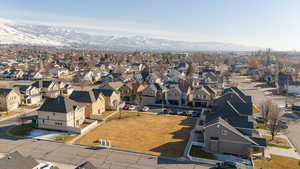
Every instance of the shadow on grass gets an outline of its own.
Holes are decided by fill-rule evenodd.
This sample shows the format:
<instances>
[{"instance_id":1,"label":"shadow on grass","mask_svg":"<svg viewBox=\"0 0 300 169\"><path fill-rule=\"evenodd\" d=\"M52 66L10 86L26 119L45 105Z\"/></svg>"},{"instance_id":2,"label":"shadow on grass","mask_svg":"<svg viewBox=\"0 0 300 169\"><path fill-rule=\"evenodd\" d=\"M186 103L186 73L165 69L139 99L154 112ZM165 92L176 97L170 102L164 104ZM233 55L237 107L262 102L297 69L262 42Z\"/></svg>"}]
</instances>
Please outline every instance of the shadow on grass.
<instances>
[{"instance_id":1,"label":"shadow on grass","mask_svg":"<svg viewBox=\"0 0 300 169\"><path fill-rule=\"evenodd\" d=\"M185 126L179 130L169 134L173 135L172 136L172 138L180 140L181 141L173 142L169 142L149 150L155 152L160 153L160 156L173 157L182 157L183 155L184 150L187 144L190 134L191 131L196 122L196 120L192 118L188 118L181 121L180 125Z\"/></svg>"}]
</instances>

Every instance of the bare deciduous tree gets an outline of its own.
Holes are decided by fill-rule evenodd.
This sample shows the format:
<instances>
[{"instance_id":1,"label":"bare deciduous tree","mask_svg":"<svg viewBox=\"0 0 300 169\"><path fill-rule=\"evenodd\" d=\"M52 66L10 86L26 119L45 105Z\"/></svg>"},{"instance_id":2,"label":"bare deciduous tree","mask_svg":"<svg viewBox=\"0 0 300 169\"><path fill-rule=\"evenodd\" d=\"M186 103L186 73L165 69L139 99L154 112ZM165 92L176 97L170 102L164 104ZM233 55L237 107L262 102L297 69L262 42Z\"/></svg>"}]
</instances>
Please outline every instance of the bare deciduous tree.
<instances>
[{"instance_id":1,"label":"bare deciduous tree","mask_svg":"<svg viewBox=\"0 0 300 169\"><path fill-rule=\"evenodd\" d=\"M261 111L262 117L266 120L268 120L269 115L272 110L273 104L271 100L266 100L262 102L259 108L260 108L260 113Z\"/></svg>"},{"instance_id":2,"label":"bare deciduous tree","mask_svg":"<svg viewBox=\"0 0 300 169\"><path fill-rule=\"evenodd\" d=\"M268 118L268 128L271 134L272 138L272 140L273 140L275 136L279 133L282 128L281 126L281 122L280 120L281 118L280 113L280 109L277 105L273 104L272 103L271 111Z\"/></svg>"}]
</instances>

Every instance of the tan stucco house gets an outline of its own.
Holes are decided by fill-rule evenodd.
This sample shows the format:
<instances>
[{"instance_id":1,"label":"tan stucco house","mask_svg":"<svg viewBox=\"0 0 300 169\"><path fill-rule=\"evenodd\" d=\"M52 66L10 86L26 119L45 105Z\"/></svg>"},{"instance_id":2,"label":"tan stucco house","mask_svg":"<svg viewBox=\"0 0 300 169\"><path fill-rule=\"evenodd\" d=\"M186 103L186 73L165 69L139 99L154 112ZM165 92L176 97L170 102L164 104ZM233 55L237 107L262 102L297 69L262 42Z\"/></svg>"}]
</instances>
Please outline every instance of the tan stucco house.
<instances>
[{"instance_id":1,"label":"tan stucco house","mask_svg":"<svg viewBox=\"0 0 300 169\"><path fill-rule=\"evenodd\" d=\"M76 91L73 91L69 98L72 100L73 100L86 106L85 111L85 117L87 118L100 120L101 118L102 113L105 111L105 100L104 96L100 93L100 94L96 96L92 90L84 91L74 90Z\"/></svg>"},{"instance_id":2,"label":"tan stucco house","mask_svg":"<svg viewBox=\"0 0 300 169\"><path fill-rule=\"evenodd\" d=\"M82 125L85 119L85 106L70 99L62 96L60 96L56 98L47 98L43 104L37 112L38 112L38 126L39 128L64 131L76 132L80 133L81 129L81 125Z\"/></svg>"},{"instance_id":3,"label":"tan stucco house","mask_svg":"<svg viewBox=\"0 0 300 169\"><path fill-rule=\"evenodd\" d=\"M100 88L102 89L95 89L91 90L93 91L96 98L100 96L98 95L103 95L103 96L105 100L105 109L108 110L117 110L118 107L121 102L122 102L120 94L118 91L114 91L113 89L103 88L104 89Z\"/></svg>"},{"instance_id":4,"label":"tan stucco house","mask_svg":"<svg viewBox=\"0 0 300 169\"><path fill-rule=\"evenodd\" d=\"M0 88L0 111L10 111L18 108L20 103L21 103L21 97L18 91L14 88Z\"/></svg>"}]
</instances>

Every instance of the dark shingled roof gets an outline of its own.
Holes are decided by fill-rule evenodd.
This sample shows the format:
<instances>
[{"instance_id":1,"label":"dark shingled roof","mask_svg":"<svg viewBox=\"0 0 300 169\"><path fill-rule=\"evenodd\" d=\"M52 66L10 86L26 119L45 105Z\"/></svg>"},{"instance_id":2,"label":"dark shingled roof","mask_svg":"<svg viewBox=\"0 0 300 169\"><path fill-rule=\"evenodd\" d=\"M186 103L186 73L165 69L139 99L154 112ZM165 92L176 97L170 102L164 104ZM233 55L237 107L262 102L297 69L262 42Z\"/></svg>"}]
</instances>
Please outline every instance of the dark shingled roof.
<instances>
[{"instance_id":1,"label":"dark shingled roof","mask_svg":"<svg viewBox=\"0 0 300 169\"><path fill-rule=\"evenodd\" d=\"M80 91L74 90L76 91L73 91L71 95L68 97L72 100L77 101L75 102L86 103L92 103L96 101L96 98L93 91L92 90L86 91Z\"/></svg>"},{"instance_id":2,"label":"dark shingled roof","mask_svg":"<svg viewBox=\"0 0 300 169\"><path fill-rule=\"evenodd\" d=\"M81 107L80 104L68 98L66 98L62 96L58 96L57 98L47 98L45 102L43 104L38 111L56 112L59 113L66 113L73 112L77 106Z\"/></svg>"},{"instance_id":3,"label":"dark shingled roof","mask_svg":"<svg viewBox=\"0 0 300 169\"><path fill-rule=\"evenodd\" d=\"M84 163L75 168L76 169L98 169L90 162L88 161Z\"/></svg>"},{"instance_id":4,"label":"dark shingled roof","mask_svg":"<svg viewBox=\"0 0 300 169\"><path fill-rule=\"evenodd\" d=\"M0 168L3 169L4 166L4 169L31 169L37 166L39 163L31 157L25 157L23 156L18 152L17 151L9 154L5 157L1 159L0 160Z\"/></svg>"},{"instance_id":5,"label":"dark shingled roof","mask_svg":"<svg viewBox=\"0 0 300 169\"><path fill-rule=\"evenodd\" d=\"M7 88L0 88L0 95L4 95L5 96L9 94L13 89Z\"/></svg>"},{"instance_id":6,"label":"dark shingled roof","mask_svg":"<svg viewBox=\"0 0 300 169\"><path fill-rule=\"evenodd\" d=\"M230 124L235 127L240 128L244 128L253 129L254 127L254 122L249 120L248 116L244 116L246 115L242 113L237 110L236 104L233 104L228 101L225 104L221 105L218 106L216 110L215 108L212 113L208 114L206 118L206 123L207 123L219 117L221 117L225 120Z\"/></svg>"},{"instance_id":7,"label":"dark shingled roof","mask_svg":"<svg viewBox=\"0 0 300 169\"><path fill-rule=\"evenodd\" d=\"M110 96L114 93L112 92L116 92L112 89L106 88L103 88L99 89L92 89L93 92L97 99L101 93L105 96L111 97Z\"/></svg>"},{"instance_id":8,"label":"dark shingled roof","mask_svg":"<svg viewBox=\"0 0 300 169\"><path fill-rule=\"evenodd\" d=\"M248 103L252 103L252 101L251 96L248 96L244 94L241 90L236 87L232 87L224 89L223 94L224 95L228 94L229 93L233 93L240 97L243 101Z\"/></svg>"},{"instance_id":9,"label":"dark shingled roof","mask_svg":"<svg viewBox=\"0 0 300 169\"><path fill-rule=\"evenodd\" d=\"M245 135L231 125L221 117L218 117L216 118L209 122L210 123L205 124L205 128L210 126L211 125L218 123L230 130L239 136L245 139L255 145L256 143L257 145L257 143L246 135Z\"/></svg>"},{"instance_id":10,"label":"dark shingled roof","mask_svg":"<svg viewBox=\"0 0 300 169\"><path fill-rule=\"evenodd\" d=\"M41 86L40 87L40 83L41 82L37 81L31 85L35 86L33 87L42 88L48 88L52 82L51 80L45 80L41 81L42 83L41 84L43 85Z\"/></svg>"},{"instance_id":11,"label":"dark shingled roof","mask_svg":"<svg viewBox=\"0 0 300 169\"><path fill-rule=\"evenodd\" d=\"M267 146L267 142L265 138L251 137L250 138L260 146L265 147Z\"/></svg>"}]
</instances>

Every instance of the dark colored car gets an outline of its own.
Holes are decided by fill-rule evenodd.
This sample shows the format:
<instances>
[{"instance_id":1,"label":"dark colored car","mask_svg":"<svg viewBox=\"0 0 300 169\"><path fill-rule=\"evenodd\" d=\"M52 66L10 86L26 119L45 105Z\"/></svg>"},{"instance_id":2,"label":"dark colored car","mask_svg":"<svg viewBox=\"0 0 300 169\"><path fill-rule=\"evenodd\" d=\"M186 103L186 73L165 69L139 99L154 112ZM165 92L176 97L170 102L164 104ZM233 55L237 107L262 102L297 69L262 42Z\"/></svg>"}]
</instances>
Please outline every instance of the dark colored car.
<instances>
[{"instance_id":1,"label":"dark colored car","mask_svg":"<svg viewBox=\"0 0 300 169\"><path fill-rule=\"evenodd\" d=\"M123 108L125 110L129 110L130 105L126 104Z\"/></svg>"},{"instance_id":2,"label":"dark colored car","mask_svg":"<svg viewBox=\"0 0 300 169\"><path fill-rule=\"evenodd\" d=\"M255 118L256 122L258 122L262 123L266 122L266 119L262 118L264 117L258 116L256 117Z\"/></svg>"},{"instance_id":3,"label":"dark colored car","mask_svg":"<svg viewBox=\"0 0 300 169\"><path fill-rule=\"evenodd\" d=\"M202 113L198 112L192 112L192 117L200 117L200 114Z\"/></svg>"},{"instance_id":4,"label":"dark colored car","mask_svg":"<svg viewBox=\"0 0 300 169\"><path fill-rule=\"evenodd\" d=\"M227 162L217 163L217 166L210 169L238 169L237 165L235 165L237 164L233 162L225 161Z\"/></svg>"},{"instance_id":5,"label":"dark colored car","mask_svg":"<svg viewBox=\"0 0 300 169\"><path fill-rule=\"evenodd\" d=\"M179 113L179 115L184 116L188 116L187 112L183 112Z\"/></svg>"}]
</instances>

